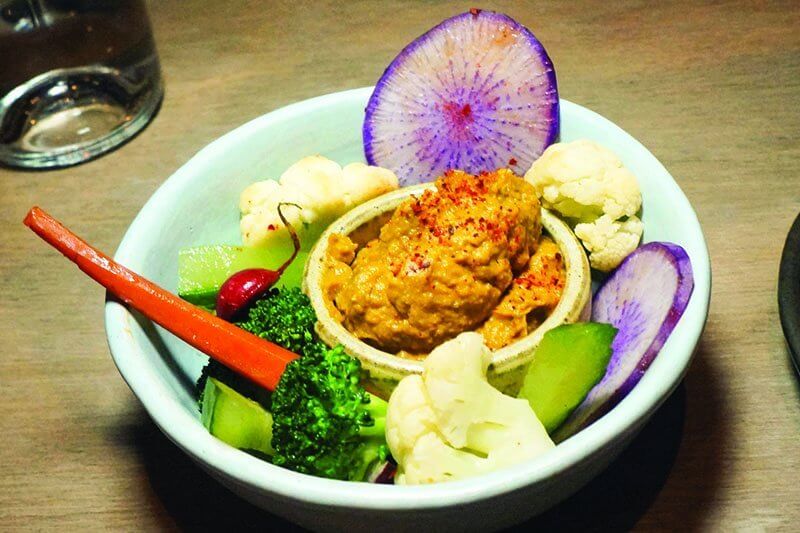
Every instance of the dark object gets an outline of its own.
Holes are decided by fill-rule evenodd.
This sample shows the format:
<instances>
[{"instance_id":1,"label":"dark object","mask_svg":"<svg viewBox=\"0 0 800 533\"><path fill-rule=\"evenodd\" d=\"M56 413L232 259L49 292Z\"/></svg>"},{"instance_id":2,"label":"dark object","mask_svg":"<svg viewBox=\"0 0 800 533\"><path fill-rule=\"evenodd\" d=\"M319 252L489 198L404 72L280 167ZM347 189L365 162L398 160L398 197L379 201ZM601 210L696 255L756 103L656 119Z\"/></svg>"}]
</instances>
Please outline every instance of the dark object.
<instances>
[{"instance_id":1,"label":"dark object","mask_svg":"<svg viewBox=\"0 0 800 533\"><path fill-rule=\"evenodd\" d=\"M394 479L397 472L397 466L390 457L389 459L379 462L376 466L372 467L367 479L368 482L378 484L394 484Z\"/></svg>"},{"instance_id":2,"label":"dark object","mask_svg":"<svg viewBox=\"0 0 800 533\"><path fill-rule=\"evenodd\" d=\"M800 215L799 213L790 230L785 243L781 259L778 283L778 304L781 323L796 370L800 373Z\"/></svg>"},{"instance_id":3,"label":"dark object","mask_svg":"<svg viewBox=\"0 0 800 533\"><path fill-rule=\"evenodd\" d=\"M209 359L209 361L203 368L196 384L196 393L198 400L198 409L202 412L204 397L204 392L208 378L211 377L230 387L243 396L258 403L266 409L270 408L270 391L256 384L213 359Z\"/></svg>"}]
</instances>

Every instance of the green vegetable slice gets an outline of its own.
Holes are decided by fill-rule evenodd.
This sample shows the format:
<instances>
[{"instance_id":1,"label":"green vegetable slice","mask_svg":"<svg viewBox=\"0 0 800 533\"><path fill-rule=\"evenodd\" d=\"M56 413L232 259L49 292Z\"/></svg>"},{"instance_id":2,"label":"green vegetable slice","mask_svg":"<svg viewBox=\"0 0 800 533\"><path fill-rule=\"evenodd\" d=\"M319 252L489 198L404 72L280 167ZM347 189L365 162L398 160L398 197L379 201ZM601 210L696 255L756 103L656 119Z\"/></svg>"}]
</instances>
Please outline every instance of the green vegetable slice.
<instances>
[{"instance_id":1,"label":"green vegetable slice","mask_svg":"<svg viewBox=\"0 0 800 533\"><path fill-rule=\"evenodd\" d=\"M293 249L288 242L284 245L261 248L226 245L205 245L180 249L178 260L178 295L193 304L207 307L215 304L220 286L234 273L251 268L277 269L292 253ZM302 280L302 276L308 253L302 250L282 275L275 286L282 287L300 287Z\"/></svg>"},{"instance_id":2,"label":"green vegetable slice","mask_svg":"<svg viewBox=\"0 0 800 533\"><path fill-rule=\"evenodd\" d=\"M208 377L205 382L201 415L201 421L211 434L230 445L239 449L259 452L269 455L274 453L271 444L273 419L271 414L258 403L242 395L227 385L212 377Z\"/></svg>"},{"instance_id":3,"label":"green vegetable slice","mask_svg":"<svg viewBox=\"0 0 800 533\"><path fill-rule=\"evenodd\" d=\"M547 332L537 348L526 375L518 397L526 399L549 433L557 429L583 400L589 392L604 376L612 353L611 344L617 332L616 328L608 324L586 322L561 325Z\"/></svg>"}]
</instances>

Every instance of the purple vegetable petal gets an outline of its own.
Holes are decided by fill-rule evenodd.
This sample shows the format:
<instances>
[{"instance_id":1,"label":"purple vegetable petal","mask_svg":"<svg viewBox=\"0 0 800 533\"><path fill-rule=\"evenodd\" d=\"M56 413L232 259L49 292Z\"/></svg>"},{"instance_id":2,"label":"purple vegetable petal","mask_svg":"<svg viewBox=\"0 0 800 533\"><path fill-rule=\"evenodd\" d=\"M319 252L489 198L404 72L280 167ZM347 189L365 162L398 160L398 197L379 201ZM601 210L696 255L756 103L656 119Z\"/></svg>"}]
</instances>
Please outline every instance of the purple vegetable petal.
<instances>
[{"instance_id":1,"label":"purple vegetable petal","mask_svg":"<svg viewBox=\"0 0 800 533\"><path fill-rule=\"evenodd\" d=\"M378 484L393 484L397 469L397 465L393 462L388 460L384 460L373 466L367 477L367 482Z\"/></svg>"},{"instance_id":2,"label":"purple vegetable petal","mask_svg":"<svg viewBox=\"0 0 800 533\"><path fill-rule=\"evenodd\" d=\"M638 382L664 344L687 307L694 285L690 259L683 248L672 243L653 242L642 246L629 255L596 292L592 306L592 321L613 324L619 331L612 345L613 354L605 376L589 393L585 399L556 433L555 440L561 441L600 418L622 400Z\"/></svg>"},{"instance_id":3,"label":"purple vegetable petal","mask_svg":"<svg viewBox=\"0 0 800 533\"><path fill-rule=\"evenodd\" d=\"M378 82L366 109L363 136L366 159L371 164L389 168L397 174L402 186L431 181L448 169L460 169L474 174L507 166L519 174L526 172L534 160L557 138L559 130L559 102L555 74L551 61L542 45L528 29L506 15L488 11L474 10L446 20L411 43L394 59Z\"/></svg>"}]
</instances>

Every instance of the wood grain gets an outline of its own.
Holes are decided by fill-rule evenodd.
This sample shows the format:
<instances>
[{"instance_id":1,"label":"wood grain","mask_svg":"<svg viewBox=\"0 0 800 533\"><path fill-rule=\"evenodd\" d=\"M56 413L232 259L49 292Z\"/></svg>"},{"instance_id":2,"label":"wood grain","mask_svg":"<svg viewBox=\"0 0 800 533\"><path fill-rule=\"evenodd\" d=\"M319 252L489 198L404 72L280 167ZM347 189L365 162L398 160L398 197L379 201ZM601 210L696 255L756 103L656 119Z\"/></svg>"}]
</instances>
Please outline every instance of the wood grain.
<instances>
[{"instance_id":1,"label":"wood grain","mask_svg":"<svg viewBox=\"0 0 800 533\"><path fill-rule=\"evenodd\" d=\"M714 281L710 317L695 360L685 381L626 453L606 472L576 496L520 529L795 530L800 522L800 392L779 327L775 292L779 257L785 235L800 206L800 4L793 1L710 2L566 2L539 0L532 2L486 2L483 7L507 11L534 30L547 47L557 69L561 95L605 115L643 142L669 169L696 208L711 251ZM0 388L3 397L0 491L0 528L12 530L47 529L198 530L287 528L291 526L236 499L193 465L153 425L117 373L106 349L102 320L103 292L25 230L20 222L30 205L41 204L104 250L113 251L130 221L159 184L204 145L243 122L290 102L333 91L372 84L402 46L441 19L469 7L460 2L219 2L160 0L149 5L167 86L166 98L158 117L140 136L117 151L80 167L50 172L0 171L0 278L7 284L0 302Z\"/></svg>"}]
</instances>

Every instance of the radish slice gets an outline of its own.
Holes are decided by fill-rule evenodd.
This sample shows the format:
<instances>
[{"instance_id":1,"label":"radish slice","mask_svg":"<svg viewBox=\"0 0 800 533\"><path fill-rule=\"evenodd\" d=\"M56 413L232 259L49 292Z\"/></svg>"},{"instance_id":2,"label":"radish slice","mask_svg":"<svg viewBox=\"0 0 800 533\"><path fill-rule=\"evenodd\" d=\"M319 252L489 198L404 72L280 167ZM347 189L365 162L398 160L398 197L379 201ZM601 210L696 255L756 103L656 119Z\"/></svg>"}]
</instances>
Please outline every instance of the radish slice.
<instances>
[{"instance_id":1,"label":"radish slice","mask_svg":"<svg viewBox=\"0 0 800 533\"><path fill-rule=\"evenodd\" d=\"M378 82L367 106L363 132L365 155L369 164L389 168L396 173L402 186L431 181L449 169L461 169L473 174L507 167L522 175L559 134L559 102L555 74L551 61L542 45L528 29L504 14L474 9L446 20L409 44L390 64Z\"/></svg>"},{"instance_id":2,"label":"radish slice","mask_svg":"<svg viewBox=\"0 0 800 533\"><path fill-rule=\"evenodd\" d=\"M397 465L393 462L389 460L384 460L373 467L367 478L367 482L378 484L393 484L397 469Z\"/></svg>"},{"instance_id":3,"label":"radish slice","mask_svg":"<svg viewBox=\"0 0 800 533\"><path fill-rule=\"evenodd\" d=\"M592 306L592 321L613 324L619 331L612 345L613 354L604 377L589 393L585 399L556 433L554 440L561 441L600 418L623 399L639 381L673 330L686 308L694 286L690 259L683 248L674 244L662 242L652 242L642 246L630 254L608 278L595 294Z\"/></svg>"}]
</instances>

